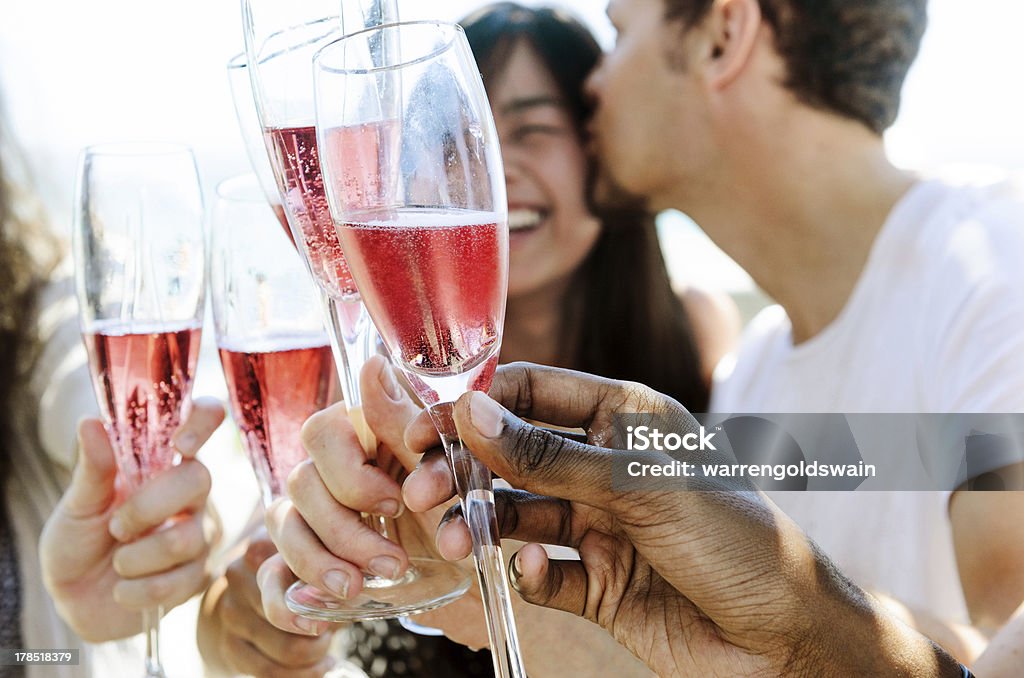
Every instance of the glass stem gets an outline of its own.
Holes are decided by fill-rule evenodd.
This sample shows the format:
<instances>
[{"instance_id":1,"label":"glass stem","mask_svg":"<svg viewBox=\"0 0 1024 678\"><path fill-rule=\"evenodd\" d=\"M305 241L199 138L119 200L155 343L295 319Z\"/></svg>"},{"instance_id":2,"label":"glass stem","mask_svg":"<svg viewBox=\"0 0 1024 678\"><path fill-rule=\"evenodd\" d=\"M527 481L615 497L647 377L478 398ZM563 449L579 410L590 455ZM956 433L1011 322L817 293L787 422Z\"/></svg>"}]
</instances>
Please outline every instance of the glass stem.
<instances>
[{"instance_id":1,"label":"glass stem","mask_svg":"<svg viewBox=\"0 0 1024 678\"><path fill-rule=\"evenodd\" d=\"M163 613L162 606L143 610L143 622L146 641L145 678L166 678L160 658L159 649L159 626Z\"/></svg>"},{"instance_id":2,"label":"glass stem","mask_svg":"<svg viewBox=\"0 0 1024 678\"><path fill-rule=\"evenodd\" d=\"M328 330L343 395L349 417L368 459L375 460L377 448L376 437L366 422L362 407L359 379L363 367L369 358L377 353L376 340L376 331L362 302L358 297L337 299L323 293L323 300L326 315L329 319ZM387 517L363 513L362 518L364 523L379 534L393 541L398 541L396 521Z\"/></svg>"},{"instance_id":3,"label":"glass stem","mask_svg":"<svg viewBox=\"0 0 1024 678\"><path fill-rule=\"evenodd\" d=\"M466 522L470 530L479 585L482 595L495 675L500 678L525 678L526 674L523 664L512 607L502 549L500 543L490 471L465 447L457 433L452 416L453 403L443 403L430 408L432 418L440 434L452 469Z\"/></svg>"}]
</instances>

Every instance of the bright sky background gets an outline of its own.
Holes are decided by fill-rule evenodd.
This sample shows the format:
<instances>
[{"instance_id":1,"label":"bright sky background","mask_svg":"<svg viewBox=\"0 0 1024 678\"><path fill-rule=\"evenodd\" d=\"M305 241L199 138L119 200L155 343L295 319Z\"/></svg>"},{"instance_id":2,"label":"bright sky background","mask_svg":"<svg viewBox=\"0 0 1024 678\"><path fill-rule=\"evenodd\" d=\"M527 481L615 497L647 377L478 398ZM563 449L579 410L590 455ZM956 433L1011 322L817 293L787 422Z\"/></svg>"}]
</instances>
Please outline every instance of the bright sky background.
<instances>
[{"instance_id":1,"label":"bright sky background","mask_svg":"<svg viewBox=\"0 0 1024 678\"><path fill-rule=\"evenodd\" d=\"M8 113L35 169L37 182L53 213L56 227L66 230L78 150L91 142L132 139L165 139L187 143L195 147L208 197L217 181L248 169L237 130L223 66L229 57L242 49L238 0L181 0L159 3L149 0L7 0L0 23L0 81ZM894 158L903 165L932 170L955 164L985 164L1024 170L1024 90L1022 86L1024 3L1017 0L931 0L931 22L920 57L906 85L903 113L887 139ZM667 253L674 273L714 286L743 287L745 277L701 245L697 256L688 255L696 229L671 216L663 222ZM403 18L456 18L485 3L478 0L400 0ZM604 16L604 0L563 0L560 4L573 10L592 25L605 45L613 41L613 33Z\"/></svg>"}]
</instances>

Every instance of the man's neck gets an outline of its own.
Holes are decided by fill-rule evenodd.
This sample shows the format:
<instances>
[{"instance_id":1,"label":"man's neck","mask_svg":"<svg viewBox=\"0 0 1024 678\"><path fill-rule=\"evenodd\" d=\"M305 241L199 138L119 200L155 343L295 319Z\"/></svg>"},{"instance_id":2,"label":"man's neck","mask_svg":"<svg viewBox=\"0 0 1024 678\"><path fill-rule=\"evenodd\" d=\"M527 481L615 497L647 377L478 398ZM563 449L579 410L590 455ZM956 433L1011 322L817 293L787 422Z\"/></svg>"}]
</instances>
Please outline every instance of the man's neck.
<instances>
[{"instance_id":1,"label":"man's neck","mask_svg":"<svg viewBox=\"0 0 1024 678\"><path fill-rule=\"evenodd\" d=\"M808 340L834 321L849 299L867 261L874 242L894 206L915 182L913 176L892 166L885 156L882 141L865 130L814 114L800 122L792 135L765 136L737 151L729 165L731 179L727 194L697 200L692 214L712 239L744 268L762 289L784 307L792 323L794 344Z\"/></svg>"}]
</instances>

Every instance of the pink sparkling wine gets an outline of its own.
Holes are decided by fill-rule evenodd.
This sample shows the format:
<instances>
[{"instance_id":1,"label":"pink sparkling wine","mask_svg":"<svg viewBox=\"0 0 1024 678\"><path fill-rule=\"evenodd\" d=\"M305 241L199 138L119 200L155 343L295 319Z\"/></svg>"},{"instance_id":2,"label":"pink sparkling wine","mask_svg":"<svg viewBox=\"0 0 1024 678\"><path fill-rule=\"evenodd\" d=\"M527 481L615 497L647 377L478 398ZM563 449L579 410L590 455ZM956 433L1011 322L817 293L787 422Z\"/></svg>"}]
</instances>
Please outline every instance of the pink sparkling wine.
<instances>
[{"instance_id":1,"label":"pink sparkling wine","mask_svg":"<svg viewBox=\"0 0 1024 678\"><path fill-rule=\"evenodd\" d=\"M117 454L121 476L132 489L171 465L176 452L170 439L187 413L202 331L197 325L171 329L126 324L120 321L98 323L83 335L89 357L94 386L109 436Z\"/></svg>"},{"instance_id":2,"label":"pink sparkling wine","mask_svg":"<svg viewBox=\"0 0 1024 678\"><path fill-rule=\"evenodd\" d=\"M276 174L279 168L283 175L275 177L285 198L287 210L301 234L312 271L321 285L334 297L349 297L358 294L335 231L323 185L315 126L272 128L265 130L278 163L274 163Z\"/></svg>"},{"instance_id":3,"label":"pink sparkling wine","mask_svg":"<svg viewBox=\"0 0 1024 678\"><path fill-rule=\"evenodd\" d=\"M306 419L335 400L338 388L332 352L322 337L277 337L261 342L260 346L233 347L229 344L220 348L220 357L228 387L232 414L242 434L244 445L260 485L265 504L284 494L288 475L296 465L308 457L300 441L300 430Z\"/></svg>"},{"instance_id":4,"label":"pink sparkling wine","mask_svg":"<svg viewBox=\"0 0 1024 678\"><path fill-rule=\"evenodd\" d=\"M337 228L370 315L392 353L413 376L424 379L433 392L420 395L428 405L448 399L444 392L438 393L438 379L466 375L461 389L488 390L496 366L504 313L507 272L507 230L494 213L456 210L413 209L371 214Z\"/></svg>"}]
</instances>

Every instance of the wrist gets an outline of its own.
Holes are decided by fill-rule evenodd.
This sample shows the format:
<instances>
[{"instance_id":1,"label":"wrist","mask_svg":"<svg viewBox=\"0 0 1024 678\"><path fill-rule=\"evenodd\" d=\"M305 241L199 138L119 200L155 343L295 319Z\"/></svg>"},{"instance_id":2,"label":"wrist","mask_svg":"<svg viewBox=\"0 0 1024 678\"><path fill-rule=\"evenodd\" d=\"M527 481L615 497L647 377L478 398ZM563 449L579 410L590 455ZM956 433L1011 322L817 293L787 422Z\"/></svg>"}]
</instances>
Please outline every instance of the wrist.
<instances>
[{"instance_id":1,"label":"wrist","mask_svg":"<svg viewBox=\"0 0 1024 678\"><path fill-rule=\"evenodd\" d=\"M964 678L964 667L937 644L900 621L881 605L852 585L842 598L831 601L823 608L832 612L823 618L816 614L815 631L794 651L789 668L783 667L782 675L821 676L875 675L898 676L933 676L937 678Z\"/></svg>"}]
</instances>

